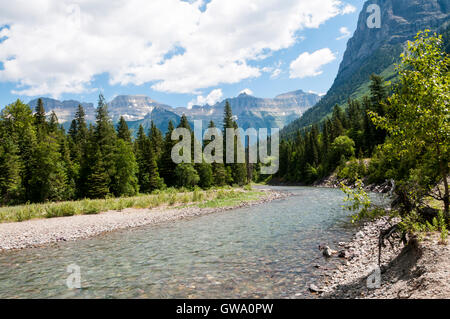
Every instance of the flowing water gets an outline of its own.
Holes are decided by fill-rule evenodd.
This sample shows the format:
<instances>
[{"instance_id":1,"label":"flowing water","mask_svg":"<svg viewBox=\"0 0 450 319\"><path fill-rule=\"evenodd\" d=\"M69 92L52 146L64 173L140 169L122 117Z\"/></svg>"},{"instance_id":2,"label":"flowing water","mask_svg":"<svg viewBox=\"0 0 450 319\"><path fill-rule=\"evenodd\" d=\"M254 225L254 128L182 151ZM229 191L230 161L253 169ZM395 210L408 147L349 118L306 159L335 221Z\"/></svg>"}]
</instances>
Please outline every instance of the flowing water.
<instances>
[{"instance_id":1,"label":"flowing water","mask_svg":"<svg viewBox=\"0 0 450 319\"><path fill-rule=\"evenodd\" d=\"M0 254L0 298L276 298L309 297L305 290L318 276L314 265L326 263L317 248L319 243L325 242L334 246L340 241L348 240L354 230L349 224L349 212L342 208L344 195L339 190L301 187L279 188L275 189L290 191L294 196L255 207L238 209L174 222L115 232L94 238L50 246ZM81 289L68 289L66 282L69 275L68 268L71 264L80 267Z\"/></svg>"}]
</instances>

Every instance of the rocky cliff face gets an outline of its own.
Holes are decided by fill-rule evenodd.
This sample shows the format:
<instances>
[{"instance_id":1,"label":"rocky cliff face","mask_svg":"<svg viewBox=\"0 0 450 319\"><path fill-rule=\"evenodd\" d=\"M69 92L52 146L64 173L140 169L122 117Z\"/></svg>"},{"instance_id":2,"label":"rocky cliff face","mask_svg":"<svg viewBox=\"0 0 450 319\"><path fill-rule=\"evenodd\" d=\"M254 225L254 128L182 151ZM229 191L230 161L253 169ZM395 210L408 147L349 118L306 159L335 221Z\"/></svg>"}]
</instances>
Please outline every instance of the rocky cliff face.
<instances>
[{"instance_id":1,"label":"rocky cliff face","mask_svg":"<svg viewBox=\"0 0 450 319\"><path fill-rule=\"evenodd\" d=\"M357 29L353 37L349 40L345 54L339 70L337 80L341 77L344 78L356 70L375 52L384 46L393 46L404 43L409 40L413 40L415 35L420 31L425 29L429 29L433 31L439 31L449 19L450 0L370 0L365 3L362 11L360 14ZM366 21L372 12L368 12L368 7L373 4L377 4L381 9L381 28L369 28Z\"/></svg>"},{"instance_id":2,"label":"rocky cliff face","mask_svg":"<svg viewBox=\"0 0 450 319\"><path fill-rule=\"evenodd\" d=\"M142 95L122 95L115 97L112 101L108 103L110 115L114 121L118 121L122 115L126 121L135 121L143 119L146 115L150 114L156 110L156 109L161 110L171 111L172 109L170 106L159 103L146 96Z\"/></svg>"},{"instance_id":3,"label":"rocky cliff face","mask_svg":"<svg viewBox=\"0 0 450 319\"><path fill-rule=\"evenodd\" d=\"M284 129L282 133L286 137L291 136L299 129L320 121L330 113L334 105L343 103L364 84L368 81L371 74L380 74L397 62L407 40L413 40L418 31L426 29L439 32L443 31L449 23L450 0L368 0L364 5L360 14L357 28L352 38L348 41L347 48L334 83L323 99L315 106L309 110L300 118ZM373 11L367 10L373 3L380 7L381 24L380 28L370 28L367 22Z\"/></svg>"},{"instance_id":4,"label":"rocky cliff face","mask_svg":"<svg viewBox=\"0 0 450 319\"><path fill-rule=\"evenodd\" d=\"M86 112L86 117L88 121L95 121L95 111L96 109L92 103L85 103L77 101L72 100L66 101L60 101L55 99L47 98L42 98L45 109L49 113L53 111L57 114L59 122L62 123L70 123L74 117L78 107L81 103ZM34 110L37 105L38 99L34 99L27 104Z\"/></svg>"}]
</instances>

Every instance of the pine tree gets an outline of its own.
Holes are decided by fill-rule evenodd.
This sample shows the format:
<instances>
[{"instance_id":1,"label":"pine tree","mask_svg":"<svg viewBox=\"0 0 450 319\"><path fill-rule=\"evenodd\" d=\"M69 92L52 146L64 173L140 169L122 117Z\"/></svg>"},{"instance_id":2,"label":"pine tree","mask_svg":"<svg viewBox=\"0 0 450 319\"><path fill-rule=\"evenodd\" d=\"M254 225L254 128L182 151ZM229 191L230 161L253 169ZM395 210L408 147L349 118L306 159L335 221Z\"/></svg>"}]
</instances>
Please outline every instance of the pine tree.
<instances>
[{"instance_id":1,"label":"pine tree","mask_svg":"<svg viewBox=\"0 0 450 319\"><path fill-rule=\"evenodd\" d=\"M148 148L150 148L149 141L147 136L142 125L140 125L135 143L135 148L136 158L138 166L138 181L141 193L149 192L149 182L150 178L148 170L147 162L148 158L146 158L148 155Z\"/></svg>"},{"instance_id":2,"label":"pine tree","mask_svg":"<svg viewBox=\"0 0 450 319\"><path fill-rule=\"evenodd\" d=\"M110 182L109 177L102 159L103 157L98 147L96 147L96 151L94 153L92 166L87 181L88 186L87 193L88 198L106 198L110 193L109 184Z\"/></svg>"},{"instance_id":3,"label":"pine tree","mask_svg":"<svg viewBox=\"0 0 450 319\"><path fill-rule=\"evenodd\" d=\"M234 126L234 122L233 118L232 111L229 101L226 101L224 112L224 122L223 120L224 134L226 128L233 128ZM225 134L224 135L225 137Z\"/></svg>"},{"instance_id":4,"label":"pine tree","mask_svg":"<svg viewBox=\"0 0 450 319\"><path fill-rule=\"evenodd\" d=\"M74 141L76 140L77 136L78 129L77 128L77 123L75 119L73 119L70 126L68 133L68 137Z\"/></svg>"},{"instance_id":5,"label":"pine tree","mask_svg":"<svg viewBox=\"0 0 450 319\"><path fill-rule=\"evenodd\" d=\"M80 104L77 111L75 115L75 119L77 126L77 143L85 144L87 141L87 137L88 131L86 121L86 115L84 109Z\"/></svg>"},{"instance_id":6,"label":"pine tree","mask_svg":"<svg viewBox=\"0 0 450 319\"><path fill-rule=\"evenodd\" d=\"M68 133L69 137L69 147L72 161L77 165L81 167L83 159L86 157L85 150L86 152L87 136L87 127L84 108L80 104L73 120Z\"/></svg>"},{"instance_id":7,"label":"pine tree","mask_svg":"<svg viewBox=\"0 0 450 319\"><path fill-rule=\"evenodd\" d=\"M65 200L67 195L66 192L68 187L67 183L68 177L59 150L59 145L55 135L46 135L37 145L33 154L32 169L32 176L30 183L32 190L30 199L34 202L57 201Z\"/></svg>"},{"instance_id":8,"label":"pine tree","mask_svg":"<svg viewBox=\"0 0 450 319\"><path fill-rule=\"evenodd\" d=\"M120 137L117 142L115 158L116 170L117 173L114 179L114 183L112 187L112 192L116 197L125 196L133 196L137 194L139 190L137 174L138 172L138 166L132 147L132 145Z\"/></svg>"},{"instance_id":9,"label":"pine tree","mask_svg":"<svg viewBox=\"0 0 450 319\"><path fill-rule=\"evenodd\" d=\"M247 167L245 162L243 163L238 163L237 160L237 155L238 149L242 144L241 138L239 135L235 137L234 141L235 163L230 167L232 167L232 171L233 181L234 183L241 186L247 184ZM238 129L238 126L236 122L234 122L233 125L234 129Z\"/></svg>"},{"instance_id":10,"label":"pine tree","mask_svg":"<svg viewBox=\"0 0 450 319\"><path fill-rule=\"evenodd\" d=\"M149 148L148 169L150 178L148 187L150 191L152 191L163 188L164 184L163 179L161 179L159 175L158 168L156 160L156 157L151 147Z\"/></svg>"},{"instance_id":11,"label":"pine tree","mask_svg":"<svg viewBox=\"0 0 450 319\"><path fill-rule=\"evenodd\" d=\"M185 186L180 184L183 180L190 185L184 185L187 187L192 187L197 185L198 181L192 186L193 181L198 178L198 173L196 168L198 168L198 164L188 163L182 163L177 165L176 174L175 173L177 180L178 186ZM194 146L197 142L195 137L190 125L185 114L183 114L180 120L180 122L177 128L184 128L190 131L191 139L191 161L193 162L195 157L194 156L195 147ZM184 173L190 176L179 176ZM178 168L181 164L181 166L178 170Z\"/></svg>"},{"instance_id":12,"label":"pine tree","mask_svg":"<svg viewBox=\"0 0 450 319\"><path fill-rule=\"evenodd\" d=\"M159 175L158 168L155 156L151 146L150 140L145 133L144 128L140 125L137 137L135 144L136 156L139 170L138 179L141 193L149 193L164 186L163 183Z\"/></svg>"},{"instance_id":13,"label":"pine tree","mask_svg":"<svg viewBox=\"0 0 450 319\"><path fill-rule=\"evenodd\" d=\"M39 140L45 136L46 133L47 135L48 129L48 125L46 119L46 113L44 107L43 102L41 98L39 98L35 109L34 120L37 132L37 135Z\"/></svg>"},{"instance_id":14,"label":"pine tree","mask_svg":"<svg viewBox=\"0 0 450 319\"><path fill-rule=\"evenodd\" d=\"M307 148L306 150L307 162L308 163L314 167L317 167L319 163L319 155L318 134L318 130L317 126L313 126L311 130L308 135Z\"/></svg>"},{"instance_id":15,"label":"pine tree","mask_svg":"<svg viewBox=\"0 0 450 319\"><path fill-rule=\"evenodd\" d=\"M20 200L23 195L21 175L21 163L19 153L19 149L12 139L9 134L5 134L4 130L0 122L0 196L0 205L10 205L20 203Z\"/></svg>"},{"instance_id":16,"label":"pine tree","mask_svg":"<svg viewBox=\"0 0 450 319\"><path fill-rule=\"evenodd\" d=\"M162 152L164 141L162 134L162 133L156 126L152 120L151 122L151 126L149 134L150 142L157 161L159 161L160 158L162 154Z\"/></svg>"},{"instance_id":17,"label":"pine tree","mask_svg":"<svg viewBox=\"0 0 450 319\"><path fill-rule=\"evenodd\" d=\"M172 141L171 136L174 129L174 124L170 120L168 126L168 130L166 133L164 141L162 153L159 166L160 168L160 174L164 181L167 186L174 186L176 182L174 174L177 165L173 161L171 155L172 150L176 142Z\"/></svg>"},{"instance_id":18,"label":"pine tree","mask_svg":"<svg viewBox=\"0 0 450 319\"><path fill-rule=\"evenodd\" d=\"M229 175L231 171L232 183L240 185L244 185L247 181L246 179L247 173L246 163L237 163L237 155L238 147L242 146L242 142L239 136L235 136L234 141L234 163L229 164L229 163L225 164L228 177L228 181L230 181ZM225 105L224 114L223 126L224 146L224 162L226 163L226 135L227 129L232 128L236 130L238 128L237 124L233 119L232 110L228 100Z\"/></svg>"},{"instance_id":19,"label":"pine tree","mask_svg":"<svg viewBox=\"0 0 450 319\"><path fill-rule=\"evenodd\" d=\"M89 190L89 186L88 179L92 171L92 164L98 160L95 157L97 153L98 149L98 145L95 144L94 127L91 123L86 131L86 141L83 147L81 160L79 166L79 172L77 182L77 198L83 198L88 197Z\"/></svg>"},{"instance_id":20,"label":"pine tree","mask_svg":"<svg viewBox=\"0 0 450 319\"><path fill-rule=\"evenodd\" d=\"M223 186L227 184L227 179L225 167L223 161L217 163L216 162L212 163L213 183L214 184L218 186ZM211 120L208 126L208 129L212 129L216 128L215 123ZM205 147L211 142L209 141L205 141ZM216 154L211 154L214 155Z\"/></svg>"},{"instance_id":21,"label":"pine tree","mask_svg":"<svg viewBox=\"0 0 450 319\"><path fill-rule=\"evenodd\" d=\"M375 75L371 75L370 94L370 99L371 105L370 110L376 113L381 117L385 116L386 111L385 110L384 104L387 97L387 92L385 86L384 86L382 77ZM372 129L374 133L374 138L371 146L375 146L384 143L387 134L386 130L381 129L374 126Z\"/></svg>"},{"instance_id":22,"label":"pine tree","mask_svg":"<svg viewBox=\"0 0 450 319\"><path fill-rule=\"evenodd\" d=\"M77 197L81 198L86 195L87 180L89 169L89 159L92 154L88 154L88 142L93 140L93 137L88 138L89 133L86 122L84 108L80 105L79 105L69 132L69 146L70 154L75 174L76 190Z\"/></svg>"},{"instance_id":23,"label":"pine tree","mask_svg":"<svg viewBox=\"0 0 450 319\"><path fill-rule=\"evenodd\" d=\"M117 129L117 134L118 138L128 143L131 143L131 134L129 130L128 126L123 116L121 116L119 122Z\"/></svg>"},{"instance_id":24,"label":"pine tree","mask_svg":"<svg viewBox=\"0 0 450 319\"><path fill-rule=\"evenodd\" d=\"M185 114L183 114L180 120L180 122L178 126L176 127L179 128L185 128L192 132L192 130L187 118Z\"/></svg>"},{"instance_id":25,"label":"pine tree","mask_svg":"<svg viewBox=\"0 0 450 319\"><path fill-rule=\"evenodd\" d=\"M329 120L326 120L323 127L322 138L322 149L321 147L322 163L324 163L326 167L327 166L326 163L328 159L329 149L331 143L330 140L330 131L329 133L330 127L331 125Z\"/></svg>"},{"instance_id":26,"label":"pine tree","mask_svg":"<svg viewBox=\"0 0 450 319\"><path fill-rule=\"evenodd\" d=\"M70 139L65 135L63 130L61 130L58 138L59 140L59 152L63 167L66 177L66 189L63 193L64 200L76 199L77 185L76 186L77 181L79 172L79 166L72 161L70 150Z\"/></svg>"},{"instance_id":27,"label":"pine tree","mask_svg":"<svg viewBox=\"0 0 450 319\"><path fill-rule=\"evenodd\" d=\"M331 121L332 125L331 134L331 140L333 141L338 137L344 134L344 127L342 122L343 118L342 111L341 113L341 108L337 105L333 108L333 113Z\"/></svg>"},{"instance_id":28,"label":"pine tree","mask_svg":"<svg viewBox=\"0 0 450 319\"><path fill-rule=\"evenodd\" d=\"M53 110L50 115L50 118L48 126L48 130L50 133L54 133L58 130L59 126L59 123L57 115Z\"/></svg>"},{"instance_id":29,"label":"pine tree","mask_svg":"<svg viewBox=\"0 0 450 319\"><path fill-rule=\"evenodd\" d=\"M114 176L116 175L115 164L115 149L117 136L115 130L108 112L108 107L104 98L100 93L99 99L96 118L96 124L94 130L94 140L92 141L95 145L99 147L99 151L102 157L101 160L104 166L108 176L109 183L114 183Z\"/></svg>"},{"instance_id":30,"label":"pine tree","mask_svg":"<svg viewBox=\"0 0 450 319\"><path fill-rule=\"evenodd\" d=\"M30 182L33 175L32 167L33 157L36 146L36 130L34 124L34 119L30 107L18 100L16 102L5 107L2 111L1 120L2 120L5 134L7 134L12 138L12 143L18 147L18 156L19 154L21 168L20 173L20 179L22 183L23 195L22 200L25 202L31 198L32 188Z\"/></svg>"}]
</instances>

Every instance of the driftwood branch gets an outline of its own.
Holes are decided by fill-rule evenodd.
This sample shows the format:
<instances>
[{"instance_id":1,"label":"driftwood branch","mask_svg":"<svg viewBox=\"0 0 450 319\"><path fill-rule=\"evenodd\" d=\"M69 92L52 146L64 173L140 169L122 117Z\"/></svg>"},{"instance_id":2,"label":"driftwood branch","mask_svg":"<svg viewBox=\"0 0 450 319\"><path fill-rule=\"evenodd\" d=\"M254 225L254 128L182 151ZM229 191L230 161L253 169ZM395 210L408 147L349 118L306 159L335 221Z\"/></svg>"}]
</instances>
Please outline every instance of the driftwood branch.
<instances>
[{"instance_id":1,"label":"driftwood branch","mask_svg":"<svg viewBox=\"0 0 450 319\"><path fill-rule=\"evenodd\" d=\"M392 226L385 230L382 230L380 233L378 246L379 250L378 259L378 265L381 266L381 258L382 248L386 246L385 241L387 240L393 249L394 245L392 241L394 238L394 234L401 230L400 229L399 224L397 224ZM405 245L407 244L406 232L405 234L403 231L400 241Z\"/></svg>"}]
</instances>

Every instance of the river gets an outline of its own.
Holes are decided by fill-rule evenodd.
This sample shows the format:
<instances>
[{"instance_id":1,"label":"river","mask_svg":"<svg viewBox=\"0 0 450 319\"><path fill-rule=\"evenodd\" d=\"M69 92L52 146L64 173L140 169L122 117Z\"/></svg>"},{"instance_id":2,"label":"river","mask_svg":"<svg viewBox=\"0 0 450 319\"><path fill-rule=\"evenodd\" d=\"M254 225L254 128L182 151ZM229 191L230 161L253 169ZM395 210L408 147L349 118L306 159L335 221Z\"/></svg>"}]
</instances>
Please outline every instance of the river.
<instances>
[{"instance_id":1,"label":"river","mask_svg":"<svg viewBox=\"0 0 450 319\"><path fill-rule=\"evenodd\" d=\"M344 195L340 190L332 189L301 187L274 187L274 189L291 191L294 195L288 198L248 208L243 208L174 222L115 232L89 239L0 254L0 298L293 298L310 297L306 289L318 276L315 265L327 263L318 250L318 244L324 242L336 246L338 242L348 240L354 231L349 222L349 212L342 208ZM69 276L68 269L70 265L80 267L81 289L68 289L66 282Z\"/></svg>"}]
</instances>

